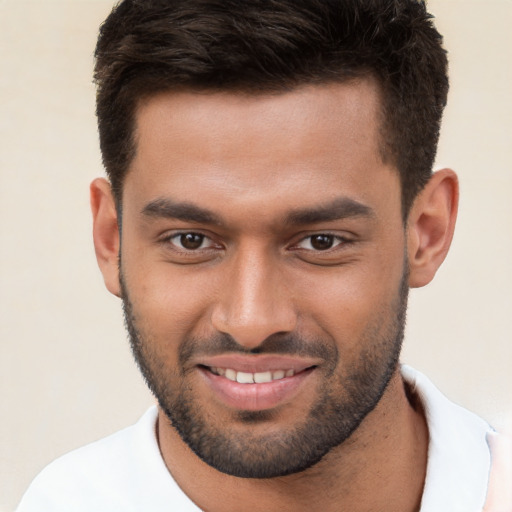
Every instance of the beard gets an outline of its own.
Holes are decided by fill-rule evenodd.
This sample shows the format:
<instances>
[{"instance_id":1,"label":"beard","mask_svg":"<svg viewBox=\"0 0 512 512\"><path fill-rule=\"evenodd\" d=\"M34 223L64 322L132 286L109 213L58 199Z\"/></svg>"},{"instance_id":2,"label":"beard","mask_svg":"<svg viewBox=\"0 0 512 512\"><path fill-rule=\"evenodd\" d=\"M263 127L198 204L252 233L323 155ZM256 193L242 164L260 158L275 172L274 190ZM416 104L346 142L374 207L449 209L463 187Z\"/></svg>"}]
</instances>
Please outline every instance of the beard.
<instances>
[{"instance_id":1,"label":"beard","mask_svg":"<svg viewBox=\"0 0 512 512\"><path fill-rule=\"evenodd\" d=\"M348 439L370 412L377 406L397 368L404 334L408 294L408 273L405 269L395 299L371 320L354 346L360 347L357 357L348 364L342 365L338 348L334 339L327 337L320 339L293 332L273 335L264 340L257 348L249 350L241 346L229 334L219 333L207 338L184 337L178 348L178 368L169 368L158 350L155 337L142 329L143 323L133 305L121 272L121 284L125 321L133 354L145 380L171 425L194 453L211 467L229 475L246 478L274 478L304 471L317 463L330 451ZM194 391L192 372L188 370L187 362L197 355L215 355L229 353L252 354L277 354L318 358L324 362L314 370L324 372L316 391L316 399L304 418L291 427L276 429L256 429L278 421L279 408L259 411L240 411L231 413L237 428L230 428L201 406Z\"/></svg>"}]
</instances>

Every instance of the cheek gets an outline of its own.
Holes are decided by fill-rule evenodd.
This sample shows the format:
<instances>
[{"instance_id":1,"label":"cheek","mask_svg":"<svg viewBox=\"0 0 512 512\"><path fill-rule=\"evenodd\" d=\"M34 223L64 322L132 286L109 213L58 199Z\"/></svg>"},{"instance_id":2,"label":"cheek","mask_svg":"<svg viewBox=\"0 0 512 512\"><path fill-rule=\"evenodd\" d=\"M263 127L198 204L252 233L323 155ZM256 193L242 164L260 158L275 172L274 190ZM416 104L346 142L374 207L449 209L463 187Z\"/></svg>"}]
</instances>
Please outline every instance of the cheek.
<instances>
[{"instance_id":1,"label":"cheek","mask_svg":"<svg viewBox=\"0 0 512 512\"><path fill-rule=\"evenodd\" d=\"M149 333L154 340L167 340L176 342L189 335L197 333L207 315L208 305L211 301L211 291L206 288L204 276L200 271L185 267L177 267L165 262L152 260L145 263L144 257L138 257L131 261L123 255L122 266L123 277L132 302L138 327Z\"/></svg>"},{"instance_id":2,"label":"cheek","mask_svg":"<svg viewBox=\"0 0 512 512\"><path fill-rule=\"evenodd\" d=\"M372 265L361 265L357 267L333 269L322 279L317 279L305 284L303 291L304 301L301 309L312 325L319 326L321 330L336 341L341 356L359 353L362 348L361 344L371 342L370 338L381 339L393 330L399 306L400 287L403 273L403 264L400 256L398 263L385 265L378 261Z\"/></svg>"}]
</instances>

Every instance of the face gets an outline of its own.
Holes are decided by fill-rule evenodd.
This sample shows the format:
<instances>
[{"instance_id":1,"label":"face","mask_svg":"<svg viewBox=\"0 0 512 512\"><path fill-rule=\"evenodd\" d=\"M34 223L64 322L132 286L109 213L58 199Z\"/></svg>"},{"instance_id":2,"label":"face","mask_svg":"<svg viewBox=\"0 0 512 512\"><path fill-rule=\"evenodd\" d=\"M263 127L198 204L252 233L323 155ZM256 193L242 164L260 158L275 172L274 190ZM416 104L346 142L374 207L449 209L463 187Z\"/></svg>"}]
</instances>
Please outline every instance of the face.
<instances>
[{"instance_id":1,"label":"face","mask_svg":"<svg viewBox=\"0 0 512 512\"><path fill-rule=\"evenodd\" d=\"M379 149L378 89L370 80L344 84L313 86L274 95L168 93L153 97L140 106L137 116L137 153L124 182L121 257L121 280L126 319L135 357L170 424L197 455L214 468L235 476L265 478L298 472L318 462L329 450L346 440L376 406L396 370L402 337L407 295L404 228L402 224L398 172L381 160Z\"/></svg>"}]
</instances>

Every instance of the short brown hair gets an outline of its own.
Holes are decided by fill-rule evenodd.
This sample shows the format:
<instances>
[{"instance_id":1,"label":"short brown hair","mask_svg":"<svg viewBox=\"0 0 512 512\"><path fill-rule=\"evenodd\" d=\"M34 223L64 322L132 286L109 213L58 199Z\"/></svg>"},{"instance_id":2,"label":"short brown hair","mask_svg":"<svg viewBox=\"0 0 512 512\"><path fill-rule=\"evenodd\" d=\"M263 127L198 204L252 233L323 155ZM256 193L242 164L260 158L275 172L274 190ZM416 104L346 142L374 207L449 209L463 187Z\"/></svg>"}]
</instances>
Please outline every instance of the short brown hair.
<instances>
[{"instance_id":1,"label":"short brown hair","mask_svg":"<svg viewBox=\"0 0 512 512\"><path fill-rule=\"evenodd\" d=\"M423 1L411 0L124 0L117 5L102 25L96 49L97 116L103 161L117 201L121 200L123 180L136 150L134 136L136 108L141 99L161 91L183 89L238 91L255 94L289 90L300 85L342 81L355 77L372 76L377 79L383 94L381 137L383 159L392 161L400 173L402 192L402 207L405 218L415 197L430 177L437 147L440 123L448 92L447 59L440 35L435 28Z\"/></svg>"}]
</instances>

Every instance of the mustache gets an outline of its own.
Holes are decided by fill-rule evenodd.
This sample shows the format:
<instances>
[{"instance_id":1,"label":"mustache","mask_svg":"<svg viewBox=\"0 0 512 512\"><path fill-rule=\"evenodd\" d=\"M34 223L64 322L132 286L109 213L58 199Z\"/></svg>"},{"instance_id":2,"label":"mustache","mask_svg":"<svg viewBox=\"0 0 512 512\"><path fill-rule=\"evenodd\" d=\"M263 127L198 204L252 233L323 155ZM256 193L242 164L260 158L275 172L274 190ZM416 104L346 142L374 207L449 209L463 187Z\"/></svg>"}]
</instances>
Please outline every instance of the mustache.
<instances>
[{"instance_id":1,"label":"mustache","mask_svg":"<svg viewBox=\"0 0 512 512\"><path fill-rule=\"evenodd\" d=\"M179 350L179 361L182 367L186 366L189 361L199 356L212 356L230 354L255 355L262 354L284 355L289 356L317 358L333 362L338 361L338 351L334 341L329 342L325 339L307 338L297 333L277 333L265 338L257 347L249 348L240 345L230 334L219 332L207 338L188 337L181 344Z\"/></svg>"}]
</instances>

